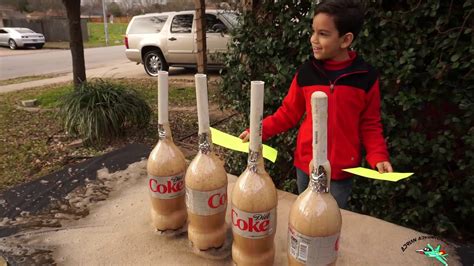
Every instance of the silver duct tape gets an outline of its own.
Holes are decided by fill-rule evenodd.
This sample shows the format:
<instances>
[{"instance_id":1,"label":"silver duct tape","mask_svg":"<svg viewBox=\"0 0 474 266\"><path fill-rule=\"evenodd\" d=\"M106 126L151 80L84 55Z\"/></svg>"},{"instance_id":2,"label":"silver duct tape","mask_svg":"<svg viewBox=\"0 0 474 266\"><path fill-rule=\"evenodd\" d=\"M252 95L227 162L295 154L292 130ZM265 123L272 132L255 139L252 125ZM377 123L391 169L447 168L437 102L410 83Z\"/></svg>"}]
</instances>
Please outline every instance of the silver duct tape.
<instances>
[{"instance_id":1,"label":"silver duct tape","mask_svg":"<svg viewBox=\"0 0 474 266\"><path fill-rule=\"evenodd\" d=\"M206 133L203 133L199 134L199 149L201 153L205 154L209 154L211 151L211 147L210 134Z\"/></svg>"},{"instance_id":2,"label":"silver duct tape","mask_svg":"<svg viewBox=\"0 0 474 266\"><path fill-rule=\"evenodd\" d=\"M319 166L316 171L314 168L313 170L310 174L310 184L312 188L313 191L318 192L323 192L328 193L329 191L329 185L327 173L323 166Z\"/></svg>"},{"instance_id":3,"label":"silver duct tape","mask_svg":"<svg viewBox=\"0 0 474 266\"><path fill-rule=\"evenodd\" d=\"M260 152L258 151L249 150L248 163L248 167L251 172L257 173L258 171L258 161L260 154Z\"/></svg>"},{"instance_id":4,"label":"silver duct tape","mask_svg":"<svg viewBox=\"0 0 474 266\"><path fill-rule=\"evenodd\" d=\"M166 137L166 132L165 128L163 124L158 124L158 134L159 140L164 140Z\"/></svg>"}]
</instances>

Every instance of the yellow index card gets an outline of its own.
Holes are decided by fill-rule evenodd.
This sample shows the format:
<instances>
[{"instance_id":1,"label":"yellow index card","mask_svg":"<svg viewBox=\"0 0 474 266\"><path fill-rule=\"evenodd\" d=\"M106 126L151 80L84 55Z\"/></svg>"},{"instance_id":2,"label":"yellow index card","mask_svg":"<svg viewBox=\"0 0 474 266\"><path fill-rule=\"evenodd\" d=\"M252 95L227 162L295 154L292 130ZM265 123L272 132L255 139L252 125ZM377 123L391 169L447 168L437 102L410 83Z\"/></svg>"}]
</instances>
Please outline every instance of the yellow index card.
<instances>
[{"instance_id":1,"label":"yellow index card","mask_svg":"<svg viewBox=\"0 0 474 266\"><path fill-rule=\"evenodd\" d=\"M356 175L373 179L389 181L396 182L402 179L407 178L412 175L414 174L412 173L398 173L394 172L390 173L386 173L380 174L378 171L361 167L357 167L355 168L343 169L343 171L351 173Z\"/></svg>"},{"instance_id":2,"label":"yellow index card","mask_svg":"<svg viewBox=\"0 0 474 266\"><path fill-rule=\"evenodd\" d=\"M249 142L243 143L241 139L232 135L223 132L211 127L212 142L217 145L233 150L248 153L249 147ZM278 152L277 150L267 145L263 144L263 157L269 160L274 163L276 160Z\"/></svg>"}]
</instances>

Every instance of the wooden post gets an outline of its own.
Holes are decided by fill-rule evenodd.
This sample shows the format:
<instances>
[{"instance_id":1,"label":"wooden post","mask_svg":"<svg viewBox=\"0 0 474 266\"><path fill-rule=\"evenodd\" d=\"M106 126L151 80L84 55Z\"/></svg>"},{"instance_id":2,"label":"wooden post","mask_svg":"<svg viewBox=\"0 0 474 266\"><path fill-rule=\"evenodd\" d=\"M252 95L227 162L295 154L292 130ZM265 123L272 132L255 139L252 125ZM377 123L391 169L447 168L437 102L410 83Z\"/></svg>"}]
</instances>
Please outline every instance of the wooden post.
<instances>
[{"instance_id":1,"label":"wooden post","mask_svg":"<svg viewBox=\"0 0 474 266\"><path fill-rule=\"evenodd\" d=\"M196 23L196 31L197 53L197 61L198 73L207 74L207 55L206 50L207 52L206 37L206 30L205 7L205 0L194 0L196 13L195 15Z\"/></svg>"}]
</instances>

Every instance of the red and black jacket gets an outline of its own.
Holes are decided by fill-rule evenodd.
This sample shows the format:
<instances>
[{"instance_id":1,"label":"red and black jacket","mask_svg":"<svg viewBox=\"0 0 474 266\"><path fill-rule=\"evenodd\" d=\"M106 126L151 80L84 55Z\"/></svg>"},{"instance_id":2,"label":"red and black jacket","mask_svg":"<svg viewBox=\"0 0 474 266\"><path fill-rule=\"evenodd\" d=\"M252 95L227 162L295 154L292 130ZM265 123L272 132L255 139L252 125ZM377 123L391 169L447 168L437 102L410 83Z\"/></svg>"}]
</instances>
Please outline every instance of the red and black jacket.
<instances>
[{"instance_id":1,"label":"red and black jacket","mask_svg":"<svg viewBox=\"0 0 474 266\"><path fill-rule=\"evenodd\" d=\"M366 159L374 169L376 163L390 160L383 136L380 113L380 96L378 75L376 71L359 56L354 52L349 52L350 60L339 62L328 60L323 62L313 58L301 66L293 79L288 93L279 109L272 115L266 117L263 121L263 141L296 126L304 114L307 113L298 132L296 149L294 155L294 165L305 172L309 172L309 164L312 158L312 143L311 94L316 91L324 91L328 96L328 155L331 166L332 179L337 180L347 179L351 175L342 171L342 169L360 166L361 160L361 145L365 147L367 154Z\"/></svg>"}]
</instances>

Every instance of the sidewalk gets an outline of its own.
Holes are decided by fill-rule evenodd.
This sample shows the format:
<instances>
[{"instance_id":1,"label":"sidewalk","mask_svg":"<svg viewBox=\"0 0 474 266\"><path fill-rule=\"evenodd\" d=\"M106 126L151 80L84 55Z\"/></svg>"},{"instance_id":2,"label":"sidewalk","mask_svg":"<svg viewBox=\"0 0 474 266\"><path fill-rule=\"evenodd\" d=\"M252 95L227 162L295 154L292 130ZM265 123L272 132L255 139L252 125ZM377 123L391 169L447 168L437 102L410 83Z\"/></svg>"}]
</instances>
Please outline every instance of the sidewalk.
<instances>
[{"instance_id":1,"label":"sidewalk","mask_svg":"<svg viewBox=\"0 0 474 266\"><path fill-rule=\"evenodd\" d=\"M96 78L148 78L153 79L153 77L148 76L145 72L142 65L137 65L133 62L124 62L117 65L97 68L86 70L86 75L87 79ZM26 82L0 86L0 94L15 91L38 87L71 81L73 80L72 73L66 73L62 76L47 79L30 81ZM179 68L170 68L170 81L187 83L188 82L194 83L194 77L195 71L189 71ZM209 75L211 80L219 79L219 72L213 71Z\"/></svg>"},{"instance_id":2,"label":"sidewalk","mask_svg":"<svg viewBox=\"0 0 474 266\"><path fill-rule=\"evenodd\" d=\"M93 78L115 78L113 77L122 78L144 78L148 77L144 71L142 67L132 62L126 62L117 66L109 66L86 70L86 76L88 79ZM6 85L0 87L0 94L9 92L16 91L58 83L72 81L73 77L72 73L66 73L62 76L47 79L30 81L26 82Z\"/></svg>"}]
</instances>

